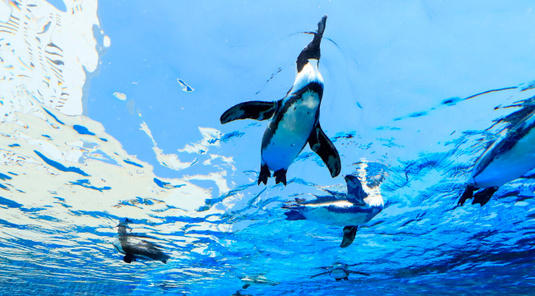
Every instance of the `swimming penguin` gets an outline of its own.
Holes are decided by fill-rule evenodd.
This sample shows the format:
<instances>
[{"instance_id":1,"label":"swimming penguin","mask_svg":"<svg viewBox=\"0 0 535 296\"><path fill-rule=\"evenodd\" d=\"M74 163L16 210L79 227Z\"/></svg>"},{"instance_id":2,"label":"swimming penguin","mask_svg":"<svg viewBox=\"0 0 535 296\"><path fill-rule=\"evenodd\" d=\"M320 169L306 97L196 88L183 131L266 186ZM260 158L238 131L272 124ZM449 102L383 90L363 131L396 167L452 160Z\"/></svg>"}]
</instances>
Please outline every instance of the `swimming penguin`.
<instances>
[{"instance_id":1,"label":"swimming penguin","mask_svg":"<svg viewBox=\"0 0 535 296\"><path fill-rule=\"evenodd\" d=\"M282 207L291 211L285 213L287 220L311 220L323 224L343 226L343 239L340 247L344 248L349 246L354 241L358 226L366 223L378 214L384 207L384 202L382 196L377 191L370 195L363 191L362 185L358 178L352 175L348 175L344 177L347 184L347 199L339 199L333 196L325 197L319 197L315 200L311 201L306 201L303 199L298 199Z\"/></svg>"},{"instance_id":2,"label":"swimming penguin","mask_svg":"<svg viewBox=\"0 0 535 296\"><path fill-rule=\"evenodd\" d=\"M464 192L460 198L458 204L462 206L467 199L474 197L472 204L478 203L482 206L486 204L497 190L503 185L520 177L535 168L535 111L532 111L510 128L502 131L499 137L477 160L471 175L470 180ZM474 194L477 189L479 191Z\"/></svg>"},{"instance_id":3,"label":"swimming penguin","mask_svg":"<svg viewBox=\"0 0 535 296\"><path fill-rule=\"evenodd\" d=\"M231 295L232 296L253 296L249 294L243 294L238 290L239 291L235 291L237 292Z\"/></svg>"},{"instance_id":4,"label":"swimming penguin","mask_svg":"<svg viewBox=\"0 0 535 296\"><path fill-rule=\"evenodd\" d=\"M258 274L260 275L253 276L249 276L247 275L239 278L246 284L241 288L245 289L247 288L252 284L258 284L275 286L279 284L278 282L275 282L267 279L264 274Z\"/></svg>"},{"instance_id":5,"label":"swimming penguin","mask_svg":"<svg viewBox=\"0 0 535 296\"><path fill-rule=\"evenodd\" d=\"M357 274L365 276L370 276L370 274L358 271L353 271L348 269L349 266L354 266L357 264L353 265L349 265L339 262L337 262L333 264L333 266L327 267L325 268L329 270L328 271L317 274L310 277L311 278L317 277L318 276L327 274L331 277L335 279L337 281L344 280L348 280L349 275L352 274Z\"/></svg>"},{"instance_id":6,"label":"swimming penguin","mask_svg":"<svg viewBox=\"0 0 535 296\"><path fill-rule=\"evenodd\" d=\"M297 59L297 74L294 84L287 94L285 98L275 102L251 101L238 104L225 111L219 120L223 124L240 119L247 119L264 120L272 118L263 136L261 148L261 165L258 184L262 183L266 184L273 170L276 184L281 182L286 186L286 173L289 167L307 143L313 151L319 155L328 168L333 178L339 175L341 168L340 157L334 145L322 130L319 121L319 113L323 92L323 78L318 69L320 56L320 45L325 28L327 16L324 16L318 24L318 29L312 41L302 51Z\"/></svg>"},{"instance_id":7,"label":"swimming penguin","mask_svg":"<svg viewBox=\"0 0 535 296\"><path fill-rule=\"evenodd\" d=\"M118 239L113 244L114 246L120 253L125 254L123 261L129 264L139 258L141 259L161 261L161 262L166 263L170 256L166 254L156 245L146 240L148 237L127 233L126 227L130 221L128 219L124 222L120 222L118 226Z\"/></svg>"}]
</instances>

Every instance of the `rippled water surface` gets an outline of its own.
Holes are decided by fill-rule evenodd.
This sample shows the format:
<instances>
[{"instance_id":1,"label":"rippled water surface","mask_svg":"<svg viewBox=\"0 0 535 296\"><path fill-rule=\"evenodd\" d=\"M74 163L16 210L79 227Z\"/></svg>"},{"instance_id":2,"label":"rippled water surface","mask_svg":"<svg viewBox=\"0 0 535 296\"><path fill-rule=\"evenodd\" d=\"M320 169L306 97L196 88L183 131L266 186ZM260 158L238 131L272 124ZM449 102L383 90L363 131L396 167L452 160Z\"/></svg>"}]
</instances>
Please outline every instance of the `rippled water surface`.
<instances>
[{"instance_id":1,"label":"rippled water surface","mask_svg":"<svg viewBox=\"0 0 535 296\"><path fill-rule=\"evenodd\" d=\"M535 94L535 5L530 1L503 2L427 1L241 1L210 2L65 0L61 1L0 0L0 295L412 295L529 295L535 291L535 212L533 171L501 187L485 206L458 203L477 159L495 140L533 110ZM242 120L222 125L219 118L229 107L248 100L273 101L283 98L295 79L295 60L323 15L328 16L321 52L320 70L325 82L320 121L324 131L338 149L342 163L341 175L333 179L320 158L306 146L287 172L287 187L269 178L268 185L257 185L260 163L260 145L267 121ZM345 174L359 177L369 192L384 199L384 210L359 228L352 246L340 248L343 227L306 220L288 221L282 207L297 199L312 200L316 197L346 198ZM140 259L128 265L114 246L120 237L118 224L127 221L128 237L150 242L171 257L166 263ZM339 261L364 274L350 274L348 281L338 281L323 273Z\"/></svg>"}]
</instances>

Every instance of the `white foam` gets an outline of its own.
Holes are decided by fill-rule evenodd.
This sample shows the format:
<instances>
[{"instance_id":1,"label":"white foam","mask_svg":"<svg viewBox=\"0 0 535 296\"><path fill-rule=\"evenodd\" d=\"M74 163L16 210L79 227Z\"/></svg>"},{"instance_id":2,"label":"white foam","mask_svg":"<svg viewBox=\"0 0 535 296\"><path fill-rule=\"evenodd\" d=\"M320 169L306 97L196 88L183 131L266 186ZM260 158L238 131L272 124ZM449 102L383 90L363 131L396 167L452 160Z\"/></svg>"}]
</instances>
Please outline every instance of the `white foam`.
<instances>
[{"instance_id":1,"label":"white foam","mask_svg":"<svg viewBox=\"0 0 535 296\"><path fill-rule=\"evenodd\" d=\"M118 92L114 92L113 95L118 99L122 101L126 101L127 99L127 98L126 94Z\"/></svg>"}]
</instances>

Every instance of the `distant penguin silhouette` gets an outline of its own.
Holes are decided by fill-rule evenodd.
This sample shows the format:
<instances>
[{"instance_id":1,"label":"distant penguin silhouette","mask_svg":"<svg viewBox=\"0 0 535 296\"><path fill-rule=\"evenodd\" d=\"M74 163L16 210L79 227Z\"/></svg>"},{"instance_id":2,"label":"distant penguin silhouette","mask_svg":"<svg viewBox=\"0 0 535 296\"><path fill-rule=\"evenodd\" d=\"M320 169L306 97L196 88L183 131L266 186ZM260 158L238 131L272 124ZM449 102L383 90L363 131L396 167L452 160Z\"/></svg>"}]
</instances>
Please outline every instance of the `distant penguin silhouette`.
<instances>
[{"instance_id":1,"label":"distant penguin silhouette","mask_svg":"<svg viewBox=\"0 0 535 296\"><path fill-rule=\"evenodd\" d=\"M535 111L532 111L510 128L503 131L495 142L489 146L483 154L477 160L465 190L457 203L462 206L466 200L473 197L472 205L478 203L482 206L486 204L497 190L503 185L520 177L535 168ZM477 189L479 191L474 194Z\"/></svg>"},{"instance_id":2,"label":"distant penguin silhouette","mask_svg":"<svg viewBox=\"0 0 535 296\"><path fill-rule=\"evenodd\" d=\"M356 176L348 175L344 177L347 184L347 199L339 199L335 197L319 197L315 200L311 201L306 201L303 199L296 199L295 202L290 202L286 205L282 207L291 211L285 213L287 220L309 220L324 224L344 226L343 231L343 239L340 247L345 248L352 244L355 238L358 226L366 223L378 214L384 207L383 197L379 194L369 195L363 190L361 183Z\"/></svg>"},{"instance_id":3,"label":"distant penguin silhouette","mask_svg":"<svg viewBox=\"0 0 535 296\"><path fill-rule=\"evenodd\" d=\"M120 222L118 226L118 238L113 245L120 253L125 254L123 261L129 264L139 258L142 259L159 261L166 263L170 256L166 254L156 245L148 241L147 242L148 237L128 233L126 228L130 220L127 219L125 222Z\"/></svg>"},{"instance_id":4,"label":"distant penguin silhouette","mask_svg":"<svg viewBox=\"0 0 535 296\"><path fill-rule=\"evenodd\" d=\"M267 279L264 274L258 274L260 275L253 276L249 276L247 275L239 278L246 284L241 288L245 289L252 285L253 284L268 285L275 286L279 284L279 283Z\"/></svg>"},{"instance_id":5,"label":"distant penguin silhouette","mask_svg":"<svg viewBox=\"0 0 535 296\"><path fill-rule=\"evenodd\" d=\"M365 276L370 276L370 274L364 272L356 271L349 270L348 267L357 265L349 265L339 262L335 262L332 266L328 267L324 267L324 269L328 269L328 271L317 274L310 277L311 278L313 278L319 276L328 274L329 276L333 278L337 281L344 280L348 280L350 274L357 274Z\"/></svg>"},{"instance_id":6,"label":"distant penguin silhouette","mask_svg":"<svg viewBox=\"0 0 535 296\"><path fill-rule=\"evenodd\" d=\"M233 294L230 296L253 296L249 294L242 294L239 290L237 291Z\"/></svg>"},{"instance_id":7,"label":"distant penguin silhouette","mask_svg":"<svg viewBox=\"0 0 535 296\"><path fill-rule=\"evenodd\" d=\"M262 183L266 184L273 170L276 184L281 183L286 184L286 173L289 167L307 143L313 151L319 155L328 168L333 178L339 175L341 168L340 157L334 145L322 130L319 121L319 114L323 91L323 78L318 69L320 56L320 45L325 28L327 16L324 16L318 24L318 29L311 43L306 46L297 58L297 75L293 86L284 98L275 102L254 101L246 102L236 105L224 112L220 119L222 124L241 119L247 119L264 120L272 118L263 136L261 148L261 165L258 184Z\"/></svg>"}]
</instances>

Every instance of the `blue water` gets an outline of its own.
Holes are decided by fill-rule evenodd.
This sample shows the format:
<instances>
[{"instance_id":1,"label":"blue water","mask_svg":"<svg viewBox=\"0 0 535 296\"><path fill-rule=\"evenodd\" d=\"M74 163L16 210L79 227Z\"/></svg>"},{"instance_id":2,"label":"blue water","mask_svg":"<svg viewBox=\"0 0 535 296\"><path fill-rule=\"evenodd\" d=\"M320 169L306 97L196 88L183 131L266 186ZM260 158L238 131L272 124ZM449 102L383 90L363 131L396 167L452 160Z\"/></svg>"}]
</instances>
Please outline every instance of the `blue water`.
<instances>
[{"instance_id":1,"label":"blue water","mask_svg":"<svg viewBox=\"0 0 535 296\"><path fill-rule=\"evenodd\" d=\"M532 111L535 94L535 4L530 1L503 2L427 1L255 1L189 2L163 1L64 1L39 2L15 1L0 5L0 114L4 114L0 130L0 295L505 295L535 295L535 184L533 171L501 187L486 205L457 204L477 159L496 138L520 119L518 115ZM256 184L260 166L260 145L267 121L244 120L221 125L218 117L231 106L249 100L275 101L283 98L295 79L295 58L309 41L322 15L328 15L320 65L325 82L320 121L323 128L342 156L342 174L333 179L320 158L306 147L288 170L286 187L270 179L267 186ZM378 184L386 208L358 230L354 243L341 249L342 228L306 220L288 221L281 206L300 197L311 201L315 196L346 196L344 174L364 176L367 182ZM151 240L172 257L167 262L140 260L127 265L113 245L118 237L118 223L130 219L129 230ZM343 282L321 274L338 261L351 265L350 269L371 275L352 274Z\"/></svg>"}]
</instances>

